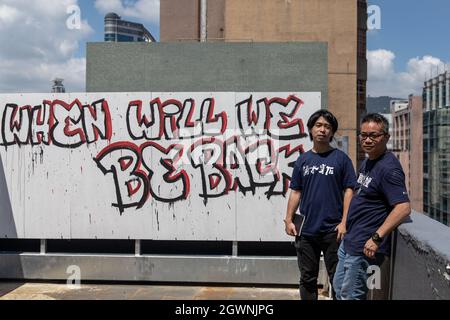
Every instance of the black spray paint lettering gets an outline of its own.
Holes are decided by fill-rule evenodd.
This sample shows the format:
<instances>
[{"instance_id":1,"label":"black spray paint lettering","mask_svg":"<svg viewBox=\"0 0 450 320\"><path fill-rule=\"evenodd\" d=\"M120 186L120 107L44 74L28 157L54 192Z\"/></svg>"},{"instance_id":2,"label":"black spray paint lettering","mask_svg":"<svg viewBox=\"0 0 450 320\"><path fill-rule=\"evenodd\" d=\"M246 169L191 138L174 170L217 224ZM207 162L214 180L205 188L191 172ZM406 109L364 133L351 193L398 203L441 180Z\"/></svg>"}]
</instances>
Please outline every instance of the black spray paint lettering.
<instances>
[{"instance_id":1,"label":"black spray paint lettering","mask_svg":"<svg viewBox=\"0 0 450 320\"><path fill-rule=\"evenodd\" d=\"M168 148L164 148L158 144L153 142L148 142L143 144L140 148L143 166L148 173L148 177L150 186L149 190L152 197L159 201L166 202L171 202L186 199L190 188L188 175L185 170L180 170L179 162L183 153L183 146L178 144L169 146ZM159 159L159 161L151 161L152 158Z\"/></svg>"},{"instance_id":2,"label":"black spray paint lettering","mask_svg":"<svg viewBox=\"0 0 450 320\"><path fill-rule=\"evenodd\" d=\"M281 174L277 166L278 161L277 157L284 152L284 156L290 160L289 167L293 166L295 159L303 150L302 146L298 146L292 149L288 145L275 150L272 139L263 139L247 144L241 136L235 136L225 141L221 140L215 137L204 137L196 141L187 148L180 144L173 144L166 148L153 141L146 142L139 146L129 142L119 142L109 145L100 152L94 160L104 175L111 175L115 186L117 202L111 205L118 208L122 214L126 208L141 208L150 197L158 201L171 203L187 199L191 192L191 182L187 170L198 170L201 176L201 191L198 195L206 205L209 199L225 196L231 191L241 191L244 195L248 192L255 194L256 188L267 188L265 194L267 198L277 195L286 195L290 176L285 173ZM185 151L191 166L182 166L181 159Z\"/></svg>"},{"instance_id":3,"label":"black spray paint lettering","mask_svg":"<svg viewBox=\"0 0 450 320\"><path fill-rule=\"evenodd\" d=\"M134 144L130 142L118 142L110 145L103 149L94 159L100 169L104 175L111 174L113 178L115 187L117 202L111 205L119 209L122 214L126 208L135 207L137 209L141 208L150 196L159 201L166 202L174 202L180 200L186 199L190 188L188 175L185 170L179 169L178 163L184 148L180 145L172 145L166 149L154 142L147 142L138 147ZM159 161L151 162L153 152Z\"/></svg>"},{"instance_id":4,"label":"black spray paint lettering","mask_svg":"<svg viewBox=\"0 0 450 320\"><path fill-rule=\"evenodd\" d=\"M128 142L120 142L111 144L100 152L94 160L104 175L109 174L113 177L117 202L112 204L113 207L117 207L122 215L125 208L135 207L138 209L142 207L147 200L148 194L149 184L146 173L140 170L141 162L140 152L138 147L132 143Z\"/></svg>"},{"instance_id":5,"label":"black spray paint lettering","mask_svg":"<svg viewBox=\"0 0 450 320\"><path fill-rule=\"evenodd\" d=\"M184 102L174 99L168 99L163 102L158 98L154 98L149 104L145 104L140 100L131 101L128 106L127 113L127 129L130 136L133 140L138 140L144 138L148 140L159 140L163 139L167 140L193 138L201 136L211 136L223 134L227 127L227 116L226 112L222 112L215 114L215 98L207 98L202 101L200 108L196 108L195 100L190 98L184 100Z\"/></svg>"},{"instance_id":6,"label":"black spray paint lettering","mask_svg":"<svg viewBox=\"0 0 450 320\"><path fill-rule=\"evenodd\" d=\"M295 139L306 137L301 117L302 101L294 96L283 98L265 98L255 101L250 97L236 104L237 124L242 134L223 141L218 136L223 137L228 125L228 116L226 112L216 112L215 98L203 98L198 106L193 98L181 100L156 98L147 103L137 99L128 104L126 123L129 136L134 140L148 140L139 146L129 141L116 142L103 149L94 159L102 172L113 177L117 201L112 205L122 212L127 208L141 208L150 197L163 202L172 202L186 199L191 192L189 176L179 163L183 154L188 156L186 169L201 176L201 190L198 194L206 205L208 199L222 197L232 191L255 194L257 188L265 188L266 198L279 195L285 196L288 189L289 175L279 170L277 164L282 154L291 169L298 154L303 152L302 145L292 148L288 144L276 149L273 141ZM44 100L42 104L34 107L6 104L1 124L2 145L53 145L64 148L74 148L103 139L110 140L112 135L112 124L108 104L103 98L85 106L77 99L69 103L58 100ZM183 139L186 145L173 144L166 148L158 144L155 140L168 140ZM187 138L200 138L191 145Z\"/></svg>"},{"instance_id":7,"label":"black spray paint lettering","mask_svg":"<svg viewBox=\"0 0 450 320\"><path fill-rule=\"evenodd\" d=\"M285 99L277 97L271 99L265 98L260 99L254 103L252 96L236 104L238 125L243 135L248 136L258 134L265 131L269 137L281 140L289 140L302 138L307 136L305 133L301 113L303 104L302 100L293 95L291 95Z\"/></svg>"},{"instance_id":8,"label":"black spray paint lettering","mask_svg":"<svg viewBox=\"0 0 450 320\"><path fill-rule=\"evenodd\" d=\"M203 198L204 204L206 204L209 198L215 198L220 197L228 193L232 186L232 177L230 173L226 168L222 148L223 142L213 137L200 139L189 148L190 160L193 168L199 168L201 172L202 184L202 192L198 195Z\"/></svg>"},{"instance_id":9,"label":"black spray paint lettering","mask_svg":"<svg viewBox=\"0 0 450 320\"><path fill-rule=\"evenodd\" d=\"M90 105L83 105L77 98L71 104L60 100L44 100L42 104L32 107L28 105L20 107L16 104L7 104L3 112L1 126L2 139L0 144L5 146L16 145L25 145L29 144L36 145L43 144L48 145L52 144L62 148L75 148L80 146L85 143L92 143L98 141L99 139L110 140L112 135L111 116L107 102L103 99L94 102Z\"/></svg>"}]
</instances>

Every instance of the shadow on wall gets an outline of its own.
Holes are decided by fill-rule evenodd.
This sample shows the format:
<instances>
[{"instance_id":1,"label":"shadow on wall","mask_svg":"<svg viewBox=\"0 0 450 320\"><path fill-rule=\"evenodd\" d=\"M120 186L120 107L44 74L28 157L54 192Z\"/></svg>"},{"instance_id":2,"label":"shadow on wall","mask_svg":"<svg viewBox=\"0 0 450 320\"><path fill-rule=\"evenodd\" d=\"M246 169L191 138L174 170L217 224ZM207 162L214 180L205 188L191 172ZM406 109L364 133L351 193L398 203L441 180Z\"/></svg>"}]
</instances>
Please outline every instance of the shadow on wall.
<instances>
[{"instance_id":1,"label":"shadow on wall","mask_svg":"<svg viewBox=\"0 0 450 320\"><path fill-rule=\"evenodd\" d=\"M6 180L2 158L0 155L0 239L16 239L18 235L13 214L8 188ZM19 254L12 252L6 248L0 245L0 279L5 279L5 277L18 279L23 278L22 262ZM4 287L1 282L0 293L0 297L13 289ZM13 285L14 288L22 284Z\"/></svg>"},{"instance_id":2,"label":"shadow on wall","mask_svg":"<svg viewBox=\"0 0 450 320\"><path fill-rule=\"evenodd\" d=\"M0 209L0 238L17 238L17 232L16 228L9 195L9 192L6 180L2 158L0 155L0 204L1 202Z\"/></svg>"}]
</instances>

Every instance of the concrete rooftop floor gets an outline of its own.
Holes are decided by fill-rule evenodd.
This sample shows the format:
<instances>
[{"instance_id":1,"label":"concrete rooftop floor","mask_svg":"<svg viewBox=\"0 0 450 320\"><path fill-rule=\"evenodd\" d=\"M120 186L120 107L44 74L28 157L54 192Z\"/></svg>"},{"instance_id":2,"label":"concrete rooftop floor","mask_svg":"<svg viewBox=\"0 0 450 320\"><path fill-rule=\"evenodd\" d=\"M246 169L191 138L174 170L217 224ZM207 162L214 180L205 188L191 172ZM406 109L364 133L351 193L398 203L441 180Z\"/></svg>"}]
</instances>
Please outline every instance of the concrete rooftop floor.
<instances>
[{"instance_id":1,"label":"concrete rooftop floor","mask_svg":"<svg viewBox=\"0 0 450 320\"><path fill-rule=\"evenodd\" d=\"M0 281L0 300L299 300L298 288L251 287L241 287L221 286L217 285L211 286L167 284L131 283L120 283L82 284L78 287L74 286L69 286L64 283L5 281ZM320 295L319 300L325 300L326 296Z\"/></svg>"}]
</instances>

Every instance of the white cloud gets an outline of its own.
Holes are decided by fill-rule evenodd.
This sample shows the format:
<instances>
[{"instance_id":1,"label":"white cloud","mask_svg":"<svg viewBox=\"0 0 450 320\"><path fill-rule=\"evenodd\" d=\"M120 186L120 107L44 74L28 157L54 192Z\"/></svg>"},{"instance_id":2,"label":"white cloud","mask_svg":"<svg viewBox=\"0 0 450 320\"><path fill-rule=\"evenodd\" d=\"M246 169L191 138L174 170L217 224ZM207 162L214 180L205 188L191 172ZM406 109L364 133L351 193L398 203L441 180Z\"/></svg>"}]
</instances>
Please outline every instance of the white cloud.
<instances>
[{"instance_id":1,"label":"white cloud","mask_svg":"<svg viewBox=\"0 0 450 320\"><path fill-rule=\"evenodd\" d=\"M68 92L81 92L85 91L86 58L71 58L66 61L53 63L49 62L38 62L34 60L28 60L22 61L20 66L14 61L0 61L0 68L2 72L0 76L0 92L12 93L17 92L23 93L30 92L50 92L52 84L51 79L58 77L64 78L64 83Z\"/></svg>"},{"instance_id":2,"label":"white cloud","mask_svg":"<svg viewBox=\"0 0 450 320\"><path fill-rule=\"evenodd\" d=\"M421 95L424 81L439 72L443 72L446 64L438 58L428 55L421 57L412 58L407 62L406 71L398 72L395 71L395 54L391 51L383 49L379 49L367 52L368 66L368 72L367 93L371 96L389 96L403 98L407 98L409 94Z\"/></svg>"},{"instance_id":3,"label":"white cloud","mask_svg":"<svg viewBox=\"0 0 450 320\"><path fill-rule=\"evenodd\" d=\"M75 54L81 44L93 31L86 20L82 20L79 29L68 29L65 23L70 16L66 11L70 5L78 5L78 0L2 0L0 7L0 92L49 92L51 88L51 79L55 77L65 78L64 83L68 91L85 91L85 59L75 58Z\"/></svg>"},{"instance_id":4,"label":"white cloud","mask_svg":"<svg viewBox=\"0 0 450 320\"><path fill-rule=\"evenodd\" d=\"M383 79L387 76L391 77L394 72L394 62L395 56L393 52L383 49L378 50L370 51L367 52L368 66L367 64L368 72L372 79Z\"/></svg>"},{"instance_id":5,"label":"white cloud","mask_svg":"<svg viewBox=\"0 0 450 320\"><path fill-rule=\"evenodd\" d=\"M159 24L160 0L139 0L135 1L119 0L95 0L95 7L103 14L111 12L117 13L119 15L125 17L136 18L142 20L142 22L148 22L157 25Z\"/></svg>"},{"instance_id":6,"label":"white cloud","mask_svg":"<svg viewBox=\"0 0 450 320\"><path fill-rule=\"evenodd\" d=\"M3 4L4 5L0 5L0 29L2 26L6 26L13 23L17 20L19 16L19 12L16 8Z\"/></svg>"}]
</instances>

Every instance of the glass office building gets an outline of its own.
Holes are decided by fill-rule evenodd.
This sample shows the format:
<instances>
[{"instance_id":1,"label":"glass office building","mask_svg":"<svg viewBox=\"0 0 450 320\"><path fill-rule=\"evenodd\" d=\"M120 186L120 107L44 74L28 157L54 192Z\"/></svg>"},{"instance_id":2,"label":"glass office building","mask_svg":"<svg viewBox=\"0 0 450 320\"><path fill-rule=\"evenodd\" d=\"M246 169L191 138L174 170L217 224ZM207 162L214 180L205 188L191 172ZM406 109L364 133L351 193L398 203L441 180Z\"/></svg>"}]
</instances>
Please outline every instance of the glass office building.
<instances>
[{"instance_id":1,"label":"glass office building","mask_svg":"<svg viewBox=\"0 0 450 320\"><path fill-rule=\"evenodd\" d=\"M105 17L105 35L104 40L107 42L155 42L154 38L151 34L142 24L123 20L122 21L121 17L114 13L108 13Z\"/></svg>"},{"instance_id":2,"label":"glass office building","mask_svg":"<svg viewBox=\"0 0 450 320\"><path fill-rule=\"evenodd\" d=\"M423 93L423 104L424 108L423 119L423 180L423 196L424 212L432 218L449 226L450 214L449 206L450 190L450 95L450 73L446 72L436 77L425 82Z\"/></svg>"}]
</instances>

